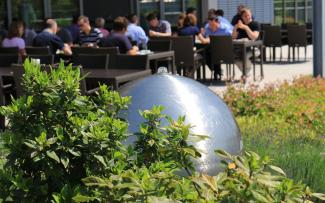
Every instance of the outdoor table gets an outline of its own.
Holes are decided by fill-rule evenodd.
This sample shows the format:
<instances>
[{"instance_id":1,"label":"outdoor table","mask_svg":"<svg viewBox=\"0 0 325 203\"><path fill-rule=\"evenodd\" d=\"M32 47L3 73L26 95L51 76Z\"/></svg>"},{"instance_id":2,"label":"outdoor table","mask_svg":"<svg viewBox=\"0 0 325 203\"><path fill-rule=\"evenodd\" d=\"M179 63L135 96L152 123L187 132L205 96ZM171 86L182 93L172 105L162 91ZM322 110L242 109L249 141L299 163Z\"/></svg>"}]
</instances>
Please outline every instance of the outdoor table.
<instances>
[{"instance_id":1,"label":"outdoor table","mask_svg":"<svg viewBox=\"0 0 325 203\"><path fill-rule=\"evenodd\" d=\"M141 69L143 70L135 69L84 69L83 71L86 77L86 79L96 80L97 84L98 80L102 80L113 85L113 88L115 91L118 87L119 83L126 82L150 75L151 75L151 70L149 69Z\"/></svg>"},{"instance_id":2,"label":"outdoor table","mask_svg":"<svg viewBox=\"0 0 325 203\"><path fill-rule=\"evenodd\" d=\"M154 70L157 71L158 67L158 61L164 59L171 59L172 63L172 67L171 71L170 69L167 71L174 73L172 74L176 74L175 58L174 51L163 51L161 52L139 52L139 54L144 54L148 55L148 58L149 62L152 61L154 61Z\"/></svg>"},{"instance_id":3,"label":"outdoor table","mask_svg":"<svg viewBox=\"0 0 325 203\"><path fill-rule=\"evenodd\" d=\"M245 77L247 73L246 72L247 52L247 48L252 47L259 47L261 51L260 52L261 56L260 57L261 75L262 79L264 77L263 68L263 50L262 52L263 46L263 41L261 40L255 40L257 41L249 40L234 40L233 43L234 47L237 48L241 49L242 56L241 57L243 65L243 67L242 76ZM253 59L255 60L255 52L253 49ZM254 60L253 63L254 69L255 67L255 62ZM255 78L255 73L254 76Z\"/></svg>"}]
</instances>

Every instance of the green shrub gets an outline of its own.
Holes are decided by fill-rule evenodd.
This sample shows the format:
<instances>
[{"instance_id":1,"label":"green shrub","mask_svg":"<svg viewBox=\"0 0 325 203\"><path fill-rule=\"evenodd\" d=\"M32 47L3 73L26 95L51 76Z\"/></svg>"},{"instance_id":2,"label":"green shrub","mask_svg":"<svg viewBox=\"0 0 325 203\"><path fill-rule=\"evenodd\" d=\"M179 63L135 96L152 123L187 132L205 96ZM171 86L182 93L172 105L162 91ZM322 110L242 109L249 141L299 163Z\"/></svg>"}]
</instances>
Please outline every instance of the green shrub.
<instances>
[{"instance_id":1,"label":"green shrub","mask_svg":"<svg viewBox=\"0 0 325 203\"><path fill-rule=\"evenodd\" d=\"M147 121L140 126L140 131L136 134L139 140L132 146L123 146L122 141L128 137L127 128L129 123L119 118L120 110L126 109L130 99L120 97L118 93L108 91L107 86L101 86L97 96L91 97L81 96L79 88L80 74L78 69L74 69L70 66L65 67L61 64L57 70L52 70L50 74L41 71L40 67L25 60L25 74L23 79L26 95L12 102L11 106L1 107L0 111L9 119L9 128L1 136L5 147L8 152L4 162L4 166L0 171L0 201L5 202L164 202L289 202L305 202L314 198L325 199L324 195L310 192L309 188L300 183L296 184L285 176L284 172L279 168L269 164L270 159L266 157L261 157L252 152L248 152L241 156L232 156L218 149L217 153L224 158L225 171L213 176L194 173L190 158L201 156L194 147L187 144L188 139L206 140L205 136L190 135L191 126L184 123L185 118L181 117L175 121L162 114L163 107L158 106L150 110L146 110L140 113ZM175 174L180 171L186 171L188 176L184 177ZM169 121L169 125L165 126L160 125L165 118Z\"/></svg>"},{"instance_id":2,"label":"green shrub","mask_svg":"<svg viewBox=\"0 0 325 203\"><path fill-rule=\"evenodd\" d=\"M287 83L270 85L263 89L253 86L245 89L230 87L224 97L226 102L233 111L240 126L246 150L251 150L263 155L268 155L273 158L275 164L285 169L289 177L297 181L301 180L318 192L325 192L325 162L324 150L325 146L325 80L320 78L302 77L294 80L291 84Z\"/></svg>"}]
</instances>

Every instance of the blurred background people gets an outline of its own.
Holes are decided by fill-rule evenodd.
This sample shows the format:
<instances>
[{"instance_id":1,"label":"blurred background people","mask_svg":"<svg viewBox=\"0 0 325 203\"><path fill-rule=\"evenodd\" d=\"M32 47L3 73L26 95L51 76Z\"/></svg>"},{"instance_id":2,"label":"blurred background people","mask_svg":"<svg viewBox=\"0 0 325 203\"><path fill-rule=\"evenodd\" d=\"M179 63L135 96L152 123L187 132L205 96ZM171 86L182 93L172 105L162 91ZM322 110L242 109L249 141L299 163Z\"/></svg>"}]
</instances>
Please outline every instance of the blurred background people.
<instances>
[{"instance_id":1,"label":"blurred background people","mask_svg":"<svg viewBox=\"0 0 325 203\"><path fill-rule=\"evenodd\" d=\"M165 20L159 20L156 14L154 13L152 13L147 16L147 20L149 24L149 36L152 37L158 37L171 36L172 32L171 30L171 26L169 22Z\"/></svg>"},{"instance_id":2,"label":"blurred background people","mask_svg":"<svg viewBox=\"0 0 325 203\"><path fill-rule=\"evenodd\" d=\"M109 33L110 32L106 29L105 28L105 19L101 17L97 17L99 18L96 18L95 23L96 28L98 28L102 33L104 38L108 37Z\"/></svg>"},{"instance_id":3,"label":"blurred background people","mask_svg":"<svg viewBox=\"0 0 325 203\"><path fill-rule=\"evenodd\" d=\"M141 49L146 49L147 47L148 38L145 33L145 32L142 27L138 26L138 18L136 14L130 14L128 17L129 24L128 25L126 35L128 37Z\"/></svg>"},{"instance_id":4,"label":"blurred background people","mask_svg":"<svg viewBox=\"0 0 325 203\"><path fill-rule=\"evenodd\" d=\"M23 38L22 37L24 30L24 25L22 21L21 21L15 20L17 21L13 21L10 26L7 37L6 36L2 42L2 46L5 47L18 47L19 51L19 54L22 60L22 58L25 54L26 56L25 46L25 42Z\"/></svg>"},{"instance_id":5,"label":"blurred background people","mask_svg":"<svg viewBox=\"0 0 325 203\"><path fill-rule=\"evenodd\" d=\"M84 16L80 16L78 19L78 25L80 29L79 42L79 43L81 46L92 47L96 47L97 45L100 41L103 36L102 32L97 28L95 28L91 27L88 17Z\"/></svg>"}]
</instances>

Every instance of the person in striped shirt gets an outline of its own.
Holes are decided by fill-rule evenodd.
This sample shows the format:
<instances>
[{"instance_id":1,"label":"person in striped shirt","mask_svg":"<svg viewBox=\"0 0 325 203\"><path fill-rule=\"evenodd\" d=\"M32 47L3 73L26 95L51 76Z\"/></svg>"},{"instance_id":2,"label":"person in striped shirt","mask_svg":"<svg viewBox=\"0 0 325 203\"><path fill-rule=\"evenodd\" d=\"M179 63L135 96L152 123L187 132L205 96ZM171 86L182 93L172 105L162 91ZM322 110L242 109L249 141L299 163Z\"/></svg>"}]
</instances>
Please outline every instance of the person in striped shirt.
<instances>
[{"instance_id":1,"label":"person in striped shirt","mask_svg":"<svg viewBox=\"0 0 325 203\"><path fill-rule=\"evenodd\" d=\"M103 36L102 32L97 28L92 28L90 25L88 17L84 16L80 16L78 20L78 25L80 29L79 42L79 43L81 46L92 47L97 47L97 45L100 41Z\"/></svg>"}]
</instances>

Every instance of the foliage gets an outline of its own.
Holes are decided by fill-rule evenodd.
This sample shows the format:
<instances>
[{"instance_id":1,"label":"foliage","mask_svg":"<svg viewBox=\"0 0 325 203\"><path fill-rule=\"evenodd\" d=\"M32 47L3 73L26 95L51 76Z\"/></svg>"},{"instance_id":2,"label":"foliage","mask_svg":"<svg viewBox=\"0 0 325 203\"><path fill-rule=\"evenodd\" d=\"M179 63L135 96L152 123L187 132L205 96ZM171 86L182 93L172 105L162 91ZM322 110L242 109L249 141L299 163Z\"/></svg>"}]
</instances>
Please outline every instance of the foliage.
<instances>
[{"instance_id":1,"label":"foliage","mask_svg":"<svg viewBox=\"0 0 325 203\"><path fill-rule=\"evenodd\" d=\"M274 159L274 164L278 165L286 170L288 176L297 181L301 180L318 192L325 192L325 174L323 168L325 168L325 157L324 153L325 143L325 80L320 78L303 77L295 79L291 84L286 82L281 84L272 84L263 89L261 89L256 86L251 86L245 89L230 87L224 97L227 103L234 113L241 129L246 150L251 150L263 155L268 155Z\"/></svg>"},{"instance_id":2,"label":"foliage","mask_svg":"<svg viewBox=\"0 0 325 203\"><path fill-rule=\"evenodd\" d=\"M199 157L200 153L192 146L187 144L188 139L206 139L205 136L191 135L190 130L191 126L185 123L185 117L180 117L175 121L162 113L163 107L157 106L139 113L147 120L140 127L139 132L132 136L137 136L137 141L128 147L121 143L128 137L127 129L128 123L124 120L119 118L123 110L127 108L130 98L121 98L118 93L109 91L105 85L101 86L95 98L80 95L79 86L80 74L78 69L74 69L70 66L65 67L61 64L59 68L48 73L44 71L38 66L25 60L25 74L23 79L26 95L12 102L11 106L1 107L0 112L9 118L9 128L2 135L4 146L8 152L3 167L0 171L0 199L4 202L53 202L57 203L68 202L279 202L283 201L292 202L306 202L316 197L324 200L324 195L310 192L309 188L300 183L296 184L285 176L284 172L279 168L269 164L270 160L266 157L261 157L252 152L248 152L241 156L233 156L221 150L217 151L218 155L224 157L225 171L215 176L209 176L205 174L198 174L194 172L190 159ZM165 118L168 122L168 126L161 126ZM188 174L185 177L178 175L184 171Z\"/></svg>"},{"instance_id":3,"label":"foliage","mask_svg":"<svg viewBox=\"0 0 325 203\"><path fill-rule=\"evenodd\" d=\"M81 183L81 179L89 175L103 175L109 173L115 160L126 158L116 153L123 150L123 146L119 141L126 137L127 123L116 116L118 111L127 107L130 98L122 98L115 92L108 91L106 86L101 87L97 96L98 103L85 96L81 96L79 89L80 73L78 69L74 70L71 66L65 67L61 64L57 70L52 70L50 74L41 70L40 66L25 61L25 74L23 79L26 95L12 102L11 106L1 107L1 113L10 119L9 129L2 135L5 147L9 150L0 183L6 183L0 193L3 199L11 199L19 202L25 200L36 202L42 202L50 199L53 192L57 192L68 185L73 187Z\"/></svg>"}]
</instances>

